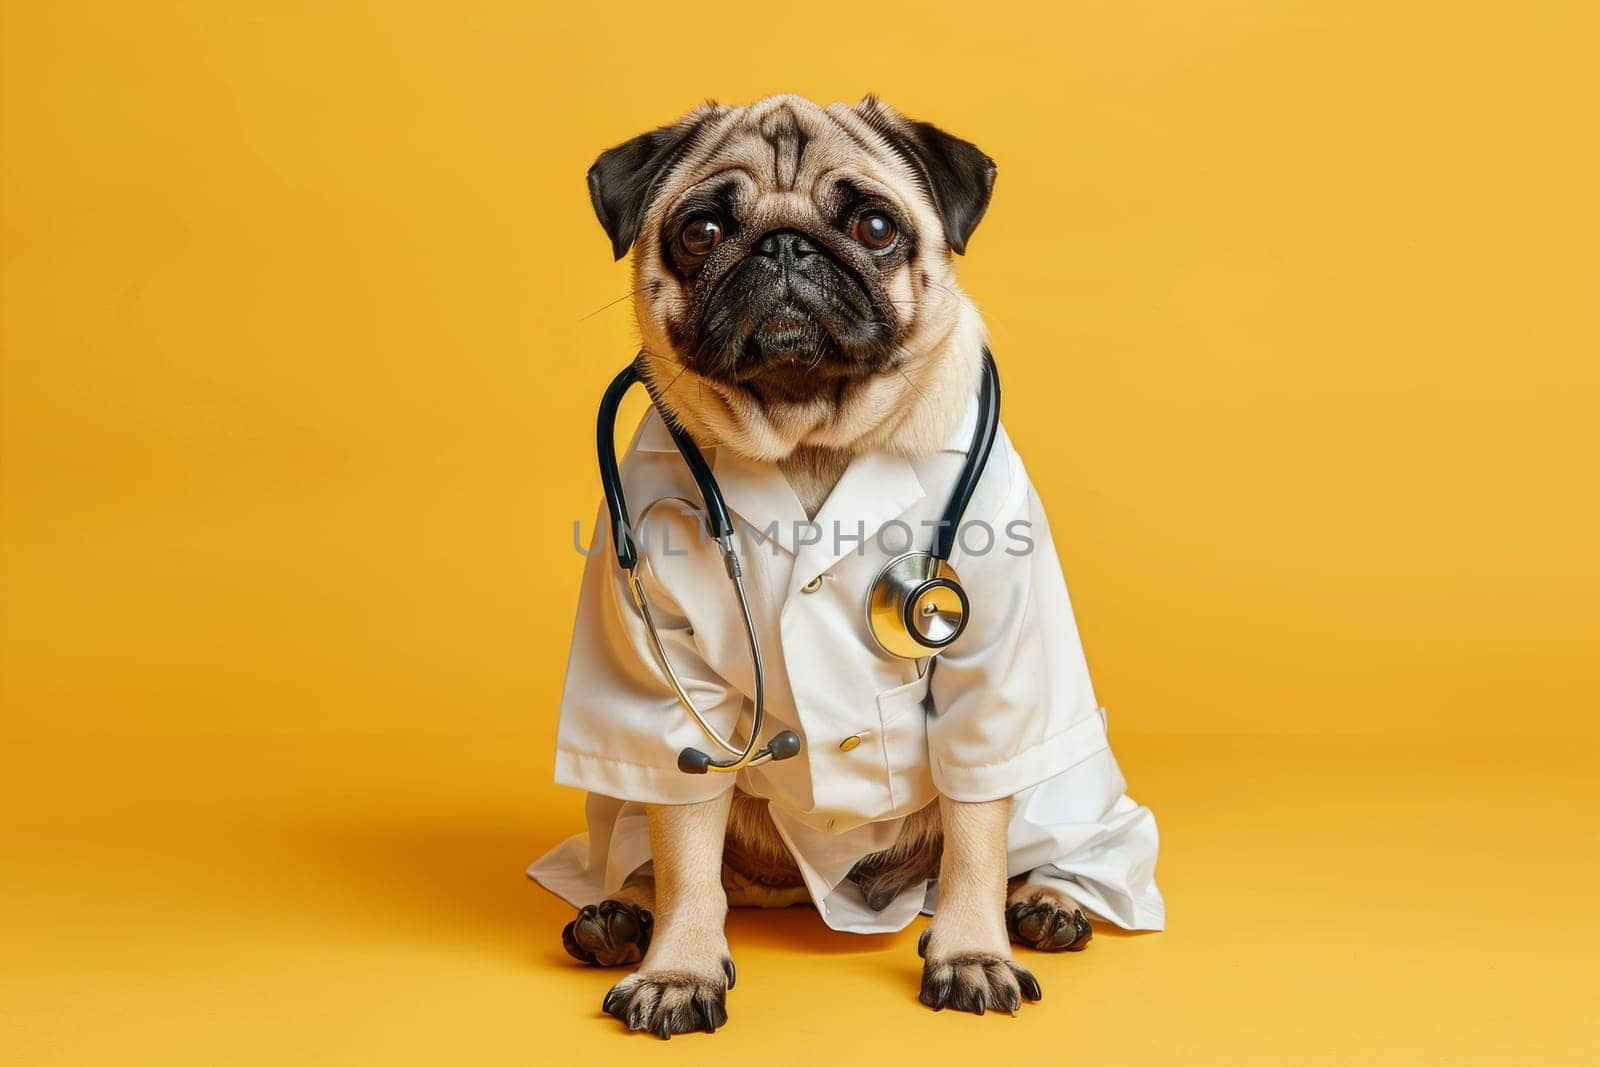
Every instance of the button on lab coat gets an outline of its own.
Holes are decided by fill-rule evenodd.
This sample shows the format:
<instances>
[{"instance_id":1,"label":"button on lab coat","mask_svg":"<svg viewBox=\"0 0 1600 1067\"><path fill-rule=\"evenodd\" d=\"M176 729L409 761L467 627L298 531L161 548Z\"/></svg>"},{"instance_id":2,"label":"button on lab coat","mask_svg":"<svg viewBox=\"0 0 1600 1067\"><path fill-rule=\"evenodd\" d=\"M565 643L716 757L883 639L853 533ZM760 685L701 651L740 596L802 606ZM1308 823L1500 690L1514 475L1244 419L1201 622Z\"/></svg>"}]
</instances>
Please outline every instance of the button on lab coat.
<instances>
[{"instance_id":1,"label":"button on lab coat","mask_svg":"<svg viewBox=\"0 0 1600 1067\"><path fill-rule=\"evenodd\" d=\"M711 465L738 527L736 542L764 663L768 737L787 727L803 739L799 755L729 774L688 775L676 768L677 753L688 745L720 755L677 702L651 651L643 621L599 519L586 565L561 707L556 760L557 781L589 791L588 828L531 865L529 875L576 906L600 901L651 856L643 804L701 802L735 786L765 801L825 922L836 929L871 932L899 930L933 902L934 889L912 888L876 912L845 876L860 858L892 845L904 817L944 795L962 802L1014 797L1008 840L1009 873L1058 886L1095 915L1129 929L1160 929L1165 909L1153 878L1158 839L1153 814L1129 798L1108 741L1043 508L1003 428L963 521L964 534L952 561L971 602L971 619L962 637L924 668L878 650L865 623L868 592L882 565L911 546L926 551L962 464L977 416L975 403L944 449L915 459L874 452L855 458L811 524L780 468L718 450ZM652 407L622 461L623 482L642 544L646 587L669 656L697 704L727 737L748 723L755 679L742 619L719 555L679 498L699 504L696 488L664 425Z\"/></svg>"}]
</instances>

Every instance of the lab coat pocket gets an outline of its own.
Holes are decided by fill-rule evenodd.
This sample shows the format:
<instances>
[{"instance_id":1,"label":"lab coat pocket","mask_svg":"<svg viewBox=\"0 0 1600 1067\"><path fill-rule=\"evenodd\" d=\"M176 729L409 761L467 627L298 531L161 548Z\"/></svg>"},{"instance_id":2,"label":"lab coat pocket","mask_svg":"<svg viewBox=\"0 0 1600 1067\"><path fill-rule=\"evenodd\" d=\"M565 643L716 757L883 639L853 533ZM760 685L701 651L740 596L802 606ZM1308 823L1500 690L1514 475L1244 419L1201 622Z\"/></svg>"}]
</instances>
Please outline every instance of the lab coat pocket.
<instances>
[{"instance_id":1,"label":"lab coat pocket","mask_svg":"<svg viewBox=\"0 0 1600 1067\"><path fill-rule=\"evenodd\" d=\"M923 677L879 694L878 703L882 755L891 814L898 815L917 810L933 799L934 793L927 737L926 701L928 694L928 678Z\"/></svg>"}]
</instances>

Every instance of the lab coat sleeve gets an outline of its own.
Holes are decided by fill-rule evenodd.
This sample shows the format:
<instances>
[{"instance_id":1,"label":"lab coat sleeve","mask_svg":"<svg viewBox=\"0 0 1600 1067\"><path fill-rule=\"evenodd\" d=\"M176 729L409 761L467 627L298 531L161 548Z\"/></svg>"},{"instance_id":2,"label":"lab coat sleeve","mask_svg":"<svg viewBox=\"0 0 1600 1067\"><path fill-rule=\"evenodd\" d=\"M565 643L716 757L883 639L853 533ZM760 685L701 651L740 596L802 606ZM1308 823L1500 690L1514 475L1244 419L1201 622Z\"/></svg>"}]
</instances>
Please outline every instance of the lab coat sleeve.
<instances>
[{"instance_id":1,"label":"lab coat sleeve","mask_svg":"<svg viewBox=\"0 0 1600 1067\"><path fill-rule=\"evenodd\" d=\"M687 745L715 752L679 703L651 648L641 611L634 602L627 577L610 547L603 508L585 566L561 704L555 772L559 783L626 800L679 805L710 799L733 786L734 775L688 775L676 768L677 753ZM683 605L647 572L645 580L655 621L674 667L699 708L728 737L745 699L708 666ZM659 558L660 537L650 537L642 550L653 564L684 566L686 561ZM702 550L687 565L712 565L720 577L720 557ZM692 521L685 518L676 543L682 545L694 537Z\"/></svg>"},{"instance_id":2,"label":"lab coat sleeve","mask_svg":"<svg viewBox=\"0 0 1600 1067\"><path fill-rule=\"evenodd\" d=\"M994 547L984 553L981 529L962 539L954 563L973 606L971 621L960 639L934 662L930 684L929 748L935 785L943 795L959 801L979 802L1017 794L1106 749L1105 719L1097 704L1063 575L1043 508L1018 457L1002 437L978 495L998 502L967 516L964 526L979 517L994 533Z\"/></svg>"}]
</instances>

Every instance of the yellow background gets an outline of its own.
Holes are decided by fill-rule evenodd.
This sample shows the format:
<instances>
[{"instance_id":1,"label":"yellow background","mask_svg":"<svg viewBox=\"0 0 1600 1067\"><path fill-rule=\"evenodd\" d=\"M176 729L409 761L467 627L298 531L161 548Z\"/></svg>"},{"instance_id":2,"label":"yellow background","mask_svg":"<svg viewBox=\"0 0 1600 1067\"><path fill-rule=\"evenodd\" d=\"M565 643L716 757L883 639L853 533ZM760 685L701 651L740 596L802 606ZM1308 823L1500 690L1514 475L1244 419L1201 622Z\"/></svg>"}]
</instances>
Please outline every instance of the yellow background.
<instances>
[{"instance_id":1,"label":"yellow background","mask_svg":"<svg viewBox=\"0 0 1600 1067\"><path fill-rule=\"evenodd\" d=\"M1595 21L1587 4L1286 2L992 4L6 3L0 35L3 250L3 860L0 1035L17 1063L553 1062L549 1057L877 1057L1051 1054L1107 1063L1592 1062L1597 821L1600 487ZM613 976L567 966L556 935L568 909L521 881L522 864L580 825L580 798L550 785L554 716L580 565L571 528L598 500L589 441L598 390L633 349L627 278L590 213L581 177L598 151L711 97L737 103L777 90L851 101L868 90L975 141L1000 163L996 197L960 271L990 323L1006 382L1006 420L1050 509L1101 697L1136 795L1157 807L1173 930L1153 938L1104 935L1082 957L1034 959L1047 999L1012 1020L933 1017L915 1006L914 938L829 935L810 912L736 915L730 932L742 975L726 1032L660 1046L622 1037L596 1006Z\"/></svg>"}]
</instances>

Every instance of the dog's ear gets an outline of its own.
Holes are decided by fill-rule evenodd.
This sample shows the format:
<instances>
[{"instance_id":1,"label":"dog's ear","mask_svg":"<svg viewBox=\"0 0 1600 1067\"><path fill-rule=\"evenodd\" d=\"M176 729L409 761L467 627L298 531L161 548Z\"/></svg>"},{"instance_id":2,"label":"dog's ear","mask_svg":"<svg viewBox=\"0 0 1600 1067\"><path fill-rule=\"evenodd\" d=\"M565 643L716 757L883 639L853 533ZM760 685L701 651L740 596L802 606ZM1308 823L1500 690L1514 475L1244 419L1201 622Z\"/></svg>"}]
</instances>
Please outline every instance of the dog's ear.
<instances>
[{"instance_id":1,"label":"dog's ear","mask_svg":"<svg viewBox=\"0 0 1600 1067\"><path fill-rule=\"evenodd\" d=\"M957 254L964 254L968 240L988 208L996 175L996 163L975 146L928 123L909 120L870 94L852 109L919 172L940 215L949 247Z\"/></svg>"},{"instance_id":2,"label":"dog's ear","mask_svg":"<svg viewBox=\"0 0 1600 1067\"><path fill-rule=\"evenodd\" d=\"M658 180L692 142L695 135L710 119L723 112L723 108L710 104L695 111L675 124L647 132L602 153L588 171L587 182L591 200L597 218L611 240L615 258L621 260L637 238L642 219Z\"/></svg>"}]
</instances>

